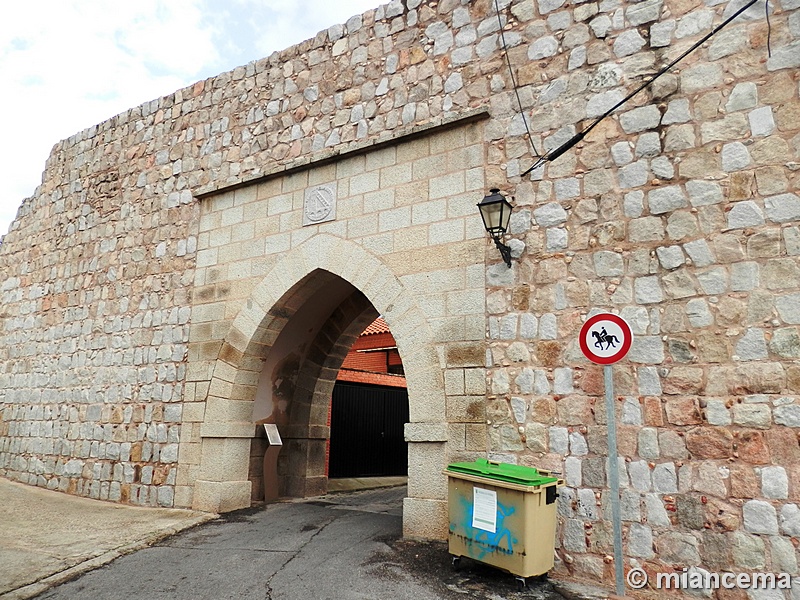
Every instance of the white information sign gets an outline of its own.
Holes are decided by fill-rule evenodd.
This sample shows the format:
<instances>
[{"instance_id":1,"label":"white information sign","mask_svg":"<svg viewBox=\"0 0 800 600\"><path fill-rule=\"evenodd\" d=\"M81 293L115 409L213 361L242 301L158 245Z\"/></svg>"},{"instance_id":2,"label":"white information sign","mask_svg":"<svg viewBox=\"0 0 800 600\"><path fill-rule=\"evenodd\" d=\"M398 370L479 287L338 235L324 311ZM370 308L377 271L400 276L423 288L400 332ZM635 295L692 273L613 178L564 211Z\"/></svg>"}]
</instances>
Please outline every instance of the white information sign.
<instances>
[{"instance_id":1,"label":"white information sign","mask_svg":"<svg viewBox=\"0 0 800 600\"><path fill-rule=\"evenodd\" d=\"M495 491L474 487L473 508L473 516L472 527L490 532L490 533L496 533L497 495Z\"/></svg>"}]
</instances>

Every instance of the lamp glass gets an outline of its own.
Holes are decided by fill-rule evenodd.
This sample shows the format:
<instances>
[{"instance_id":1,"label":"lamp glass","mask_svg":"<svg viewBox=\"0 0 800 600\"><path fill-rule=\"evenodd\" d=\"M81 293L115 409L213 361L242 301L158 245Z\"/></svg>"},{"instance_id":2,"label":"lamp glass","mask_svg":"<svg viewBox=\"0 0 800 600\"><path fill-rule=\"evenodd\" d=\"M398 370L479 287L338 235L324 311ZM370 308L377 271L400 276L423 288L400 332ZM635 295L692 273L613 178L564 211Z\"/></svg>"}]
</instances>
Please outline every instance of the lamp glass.
<instances>
[{"instance_id":1,"label":"lamp glass","mask_svg":"<svg viewBox=\"0 0 800 600\"><path fill-rule=\"evenodd\" d=\"M499 190L493 189L491 194L486 196L478 206L486 229L489 233L496 234L503 234L508 228L511 214L512 206L505 197L500 194Z\"/></svg>"}]
</instances>

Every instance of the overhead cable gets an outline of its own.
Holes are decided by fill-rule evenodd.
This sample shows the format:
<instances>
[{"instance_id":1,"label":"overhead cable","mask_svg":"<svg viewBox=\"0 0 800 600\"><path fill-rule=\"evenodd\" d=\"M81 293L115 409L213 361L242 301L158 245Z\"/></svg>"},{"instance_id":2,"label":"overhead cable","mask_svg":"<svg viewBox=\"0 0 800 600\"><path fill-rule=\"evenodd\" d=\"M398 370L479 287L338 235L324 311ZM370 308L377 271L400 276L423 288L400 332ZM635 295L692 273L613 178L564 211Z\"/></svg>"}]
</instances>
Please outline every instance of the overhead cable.
<instances>
[{"instance_id":1,"label":"overhead cable","mask_svg":"<svg viewBox=\"0 0 800 600\"><path fill-rule=\"evenodd\" d=\"M562 155L582 140L594 127L665 73L721 30L742 13L760 0L748 0L748 2L694 44L687 50L656 73L600 116L587 127L561 145L542 156L537 155L538 159L533 166L521 174L521 178L547 162L551 162Z\"/></svg>"},{"instance_id":2,"label":"overhead cable","mask_svg":"<svg viewBox=\"0 0 800 600\"><path fill-rule=\"evenodd\" d=\"M500 27L500 36L508 66L509 72L512 82L513 88L515 92L520 111L530 144L534 154L538 158L542 158L541 157L534 144L522 104L519 93L518 87L510 60L506 43L502 21L500 15L500 10L498 0L495 0L495 4L499 27Z\"/></svg>"}]
</instances>

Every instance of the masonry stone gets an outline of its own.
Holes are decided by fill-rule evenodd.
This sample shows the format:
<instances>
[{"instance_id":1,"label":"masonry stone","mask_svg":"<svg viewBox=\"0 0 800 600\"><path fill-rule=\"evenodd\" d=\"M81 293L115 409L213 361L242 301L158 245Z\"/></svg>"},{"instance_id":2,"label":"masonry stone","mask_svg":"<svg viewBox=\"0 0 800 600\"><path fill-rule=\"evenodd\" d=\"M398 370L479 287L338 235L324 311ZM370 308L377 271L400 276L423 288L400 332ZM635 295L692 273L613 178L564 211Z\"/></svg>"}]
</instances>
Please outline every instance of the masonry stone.
<instances>
[{"instance_id":1,"label":"masonry stone","mask_svg":"<svg viewBox=\"0 0 800 600\"><path fill-rule=\"evenodd\" d=\"M570 453L575 456L582 456L588 454L588 448L585 437L580 432L573 432L569 434L569 445Z\"/></svg>"},{"instance_id":2,"label":"masonry stone","mask_svg":"<svg viewBox=\"0 0 800 600\"><path fill-rule=\"evenodd\" d=\"M798 572L798 566L797 553L795 548L791 541L781 536L773 536L769 538L769 543L771 551L772 567L775 572L788 573L795 576Z\"/></svg>"},{"instance_id":3,"label":"masonry stone","mask_svg":"<svg viewBox=\"0 0 800 600\"><path fill-rule=\"evenodd\" d=\"M528 59L532 60L536 60L552 56L558 51L558 42L555 37L548 36L539 39L530 45L528 52Z\"/></svg>"},{"instance_id":4,"label":"masonry stone","mask_svg":"<svg viewBox=\"0 0 800 600\"><path fill-rule=\"evenodd\" d=\"M758 262L747 262L731 264L731 291L748 291L756 289L759 285L759 276L760 270Z\"/></svg>"},{"instance_id":5,"label":"masonry stone","mask_svg":"<svg viewBox=\"0 0 800 600\"><path fill-rule=\"evenodd\" d=\"M648 179L648 170L646 161L640 160L620 168L618 175L620 188L625 189L639 187L645 185Z\"/></svg>"},{"instance_id":6,"label":"masonry stone","mask_svg":"<svg viewBox=\"0 0 800 600\"><path fill-rule=\"evenodd\" d=\"M791 503L782 505L780 516L780 531L785 535L796 537L800 536L800 509L797 504Z\"/></svg>"},{"instance_id":7,"label":"masonry stone","mask_svg":"<svg viewBox=\"0 0 800 600\"><path fill-rule=\"evenodd\" d=\"M661 151L661 142L658 133L654 132L647 132L640 135L636 143L635 152L637 158L645 157L646 158L652 158L658 156Z\"/></svg>"},{"instance_id":8,"label":"masonry stone","mask_svg":"<svg viewBox=\"0 0 800 600\"><path fill-rule=\"evenodd\" d=\"M597 38L605 38L612 27L612 23L611 19L608 15L602 14L591 20L589 25L594 34Z\"/></svg>"},{"instance_id":9,"label":"masonry stone","mask_svg":"<svg viewBox=\"0 0 800 600\"><path fill-rule=\"evenodd\" d=\"M573 372L571 368L558 368L554 370L553 392L557 394L569 394L574 391L573 382Z\"/></svg>"},{"instance_id":10,"label":"masonry stone","mask_svg":"<svg viewBox=\"0 0 800 600\"><path fill-rule=\"evenodd\" d=\"M572 456L565 458L564 467L564 472L566 484L573 487L579 487L583 485L582 464L582 460Z\"/></svg>"},{"instance_id":11,"label":"masonry stone","mask_svg":"<svg viewBox=\"0 0 800 600\"><path fill-rule=\"evenodd\" d=\"M733 422L744 427L753 427L759 429L768 429L772 420L772 412L769 406L757 405L737 404L733 409Z\"/></svg>"},{"instance_id":12,"label":"masonry stone","mask_svg":"<svg viewBox=\"0 0 800 600\"><path fill-rule=\"evenodd\" d=\"M736 354L740 360L762 360L768 358L768 353L766 341L763 330L756 328L752 328L747 330L743 336L739 340L736 345Z\"/></svg>"},{"instance_id":13,"label":"masonry stone","mask_svg":"<svg viewBox=\"0 0 800 600\"><path fill-rule=\"evenodd\" d=\"M563 455L567 455L569 451L569 433L567 429L563 427L549 427L550 452Z\"/></svg>"},{"instance_id":14,"label":"masonry stone","mask_svg":"<svg viewBox=\"0 0 800 600\"><path fill-rule=\"evenodd\" d=\"M800 43L795 41L777 50L767 61L767 68L770 72L782 69L790 69L800 67L800 57L798 57L798 50L800 50Z\"/></svg>"},{"instance_id":15,"label":"masonry stone","mask_svg":"<svg viewBox=\"0 0 800 600\"><path fill-rule=\"evenodd\" d=\"M721 267L715 267L699 273L696 276L702 290L705 294L713 296L725 293L728 287L727 271Z\"/></svg>"},{"instance_id":16,"label":"masonry stone","mask_svg":"<svg viewBox=\"0 0 800 600\"><path fill-rule=\"evenodd\" d=\"M633 155L631 149L631 145L627 142L619 142L611 145L611 154L614 161L617 166L622 166L631 163L633 159Z\"/></svg>"},{"instance_id":17,"label":"masonry stone","mask_svg":"<svg viewBox=\"0 0 800 600\"><path fill-rule=\"evenodd\" d=\"M527 404L524 398L517 397L512 397L510 402L513 415L516 422L521 424L525 423L526 419L527 411Z\"/></svg>"},{"instance_id":18,"label":"masonry stone","mask_svg":"<svg viewBox=\"0 0 800 600\"><path fill-rule=\"evenodd\" d=\"M533 216L536 223L544 227L549 227L562 224L567 220L567 213L559 203L553 202L537 208L533 212Z\"/></svg>"},{"instance_id":19,"label":"masonry stone","mask_svg":"<svg viewBox=\"0 0 800 600\"><path fill-rule=\"evenodd\" d=\"M724 145L722 151L722 167L724 171L729 172L741 170L749 166L752 162L749 152L746 146L740 142L735 142Z\"/></svg>"},{"instance_id":20,"label":"masonry stone","mask_svg":"<svg viewBox=\"0 0 800 600\"><path fill-rule=\"evenodd\" d=\"M728 213L727 218L727 225L729 229L737 229L762 225L765 221L763 212L759 206L753 201L744 201L736 203Z\"/></svg>"},{"instance_id":21,"label":"masonry stone","mask_svg":"<svg viewBox=\"0 0 800 600\"><path fill-rule=\"evenodd\" d=\"M735 565L740 568L753 570L765 568L766 564L765 544L762 538L742 532L736 531L733 535L731 550L732 555Z\"/></svg>"},{"instance_id":22,"label":"masonry stone","mask_svg":"<svg viewBox=\"0 0 800 600\"><path fill-rule=\"evenodd\" d=\"M795 194L780 194L782 195L772 196L764 199L764 205L767 218L772 222L779 223L795 222L800 220L800 198Z\"/></svg>"},{"instance_id":23,"label":"masonry stone","mask_svg":"<svg viewBox=\"0 0 800 600\"><path fill-rule=\"evenodd\" d=\"M623 93L618 90L612 90L601 92L593 96L588 102L586 108L587 117L597 117L602 115L608 110L620 102L624 97Z\"/></svg>"},{"instance_id":24,"label":"masonry stone","mask_svg":"<svg viewBox=\"0 0 800 600\"><path fill-rule=\"evenodd\" d=\"M626 133L634 133L657 127L661 120L661 114L656 106L652 105L637 108L620 115L620 123Z\"/></svg>"},{"instance_id":25,"label":"masonry stone","mask_svg":"<svg viewBox=\"0 0 800 600\"><path fill-rule=\"evenodd\" d=\"M670 45L673 33L676 27L676 22L673 20L668 20L655 23L650 27L650 45L653 47L662 47Z\"/></svg>"},{"instance_id":26,"label":"masonry stone","mask_svg":"<svg viewBox=\"0 0 800 600\"><path fill-rule=\"evenodd\" d=\"M583 521L576 519L568 519L565 524L564 529L564 537L563 546L566 551L570 552L583 553L587 551L586 540L584 529Z\"/></svg>"},{"instance_id":27,"label":"masonry stone","mask_svg":"<svg viewBox=\"0 0 800 600\"><path fill-rule=\"evenodd\" d=\"M743 506L743 522L745 530L749 532L759 534L776 535L778 532L778 523L776 510L772 505L764 501L758 500L749 500Z\"/></svg>"},{"instance_id":28,"label":"masonry stone","mask_svg":"<svg viewBox=\"0 0 800 600\"><path fill-rule=\"evenodd\" d=\"M606 461L602 458L586 458L581 461L582 472L581 475L584 485L595 488L602 488L606 486Z\"/></svg>"},{"instance_id":29,"label":"masonry stone","mask_svg":"<svg viewBox=\"0 0 800 600\"><path fill-rule=\"evenodd\" d=\"M650 166L654 175L662 179L673 179L675 175L675 170L673 165L667 157L661 156L657 156L652 159Z\"/></svg>"},{"instance_id":30,"label":"masonry stone","mask_svg":"<svg viewBox=\"0 0 800 600\"><path fill-rule=\"evenodd\" d=\"M696 35L702 32L706 32L711 26L714 14L712 10L706 9L702 9L688 14L681 18L678 23L675 33L677 39Z\"/></svg>"},{"instance_id":31,"label":"masonry stone","mask_svg":"<svg viewBox=\"0 0 800 600\"><path fill-rule=\"evenodd\" d=\"M775 306L782 321L787 324L800 324L800 293L793 294L781 295L775 299Z\"/></svg>"},{"instance_id":32,"label":"masonry stone","mask_svg":"<svg viewBox=\"0 0 800 600\"><path fill-rule=\"evenodd\" d=\"M669 564L694 565L700 563L699 548L699 541L691 534L671 531L658 536L655 541L656 550L663 560Z\"/></svg>"},{"instance_id":33,"label":"masonry stone","mask_svg":"<svg viewBox=\"0 0 800 600\"><path fill-rule=\"evenodd\" d=\"M761 467L761 484L762 494L765 498L774 499L784 499L788 498L789 488L789 483L786 471L783 467L777 466Z\"/></svg>"},{"instance_id":34,"label":"masonry stone","mask_svg":"<svg viewBox=\"0 0 800 600\"><path fill-rule=\"evenodd\" d=\"M624 275L624 267L622 255L609 251L599 251L593 255L595 271L599 277L609 277Z\"/></svg>"},{"instance_id":35,"label":"masonry stone","mask_svg":"<svg viewBox=\"0 0 800 600\"><path fill-rule=\"evenodd\" d=\"M546 313L541 316L540 319L539 335L540 339L551 340L557 339L558 337L557 317L551 313Z\"/></svg>"},{"instance_id":36,"label":"masonry stone","mask_svg":"<svg viewBox=\"0 0 800 600\"><path fill-rule=\"evenodd\" d=\"M698 64L683 71L680 78L682 90L687 93L692 93L708 89L713 88L722 83L722 71L719 65L712 63L698 63Z\"/></svg>"},{"instance_id":37,"label":"masonry stone","mask_svg":"<svg viewBox=\"0 0 800 600\"><path fill-rule=\"evenodd\" d=\"M638 304L648 304L661 302L664 297L663 291L658 277L654 276L640 277L635 279L634 283L635 297Z\"/></svg>"},{"instance_id":38,"label":"masonry stone","mask_svg":"<svg viewBox=\"0 0 800 600\"><path fill-rule=\"evenodd\" d=\"M345 349L328 349L358 334L344 327L382 313L396 339L409 387L409 496L402 510L407 536L446 538L446 461L483 456L560 471L570 485L559 500L556 571L560 577L590 576L608 588L608 502L602 369L583 358L574 336L587 315L608 310L624 316L635 331L630 353L614 370L620 422L618 463L627 531L626 562L647 562L654 571L696 565L737 563L798 570L789 536L799 536L792 448L800 423L800 263L800 206L797 185L800 116L796 80L800 3L788 0L776 3L768 56L763 10L749 11L593 129L578 145L522 177L541 151L556 150L707 30L737 3L585 2L502 0L496 8L455 0L433 3L394 0L298 45L124 112L55 145L41 180L0 245L0 390L0 476L51 489L125 503L227 510L258 502L259 478L249 456L261 445L254 422L270 418L271 382L280 381L293 438L281 455L289 497L324 493L325 395ZM512 222L502 241L511 249L511 269L484 231L474 205L494 186L513 201ZM502 28L519 94L519 107L499 33Z\"/></svg>"},{"instance_id":39,"label":"masonry stone","mask_svg":"<svg viewBox=\"0 0 800 600\"><path fill-rule=\"evenodd\" d=\"M577 69L581 67L585 64L587 59L587 54L585 46L580 46L573 49L570 53L568 63L568 70L571 71Z\"/></svg>"},{"instance_id":40,"label":"masonry stone","mask_svg":"<svg viewBox=\"0 0 800 600\"><path fill-rule=\"evenodd\" d=\"M651 336L636 336L633 341L629 353L629 357L632 362L644 364L660 364L664 359L664 348L663 343L660 338Z\"/></svg>"},{"instance_id":41,"label":"masonry stone","mask_svg":"<svg viewBox=\"0 0 800 600\"><path fill-rule=\"evenodd\" d=\"M669 494L678 492L678 479L676 469L674 463L662 463L656 465L653 471L653 488L655 492Z\"/></svg>"},{"instance_id":42,"label":"masonry stone","mask_svg":"<svg viewBox=\"0 0 800 600\"><path fill-rule=\"evenodd\" d=\"M761 107L751 111L748 115L751 133L754 137L759 136L766 136L772 133L775 129L775 124L771 107L767 106L765 107Z\"/></svg>"},{"instance_id":43,"label":"masonry stone","mask_svg":"<svg viewBox=\"0 0 800 600\"><path fill-rule=\"evenodd\" d=\"M683 207L688 206L687 200L685 194L680 186L668 186L652 190L648 194L648 203L651 214L657 215L667 213Z\"/></svg>"},{"instance_id":44,"label":"masonry stone","mask_svg":"<svg viewBox=\"0 0 800 600\"><path fill-rule=\"evenodd\" d=\"M751 82L737 83L733 89L726 104L726 111L731 112L753 108L758 104L758 94L756 84Z\"/></svg>"},{"instance_id":45,"label":"masonry stone","mask_svg":"<svg viewBox=\"0 0 800 600\"><path fill-rule=\"evenodd\" d=\"M684 264L685 259L682 248L676 245L677 246L663 246L656 249L657 256L662 267L669 270L676 269Z\"/></svg>"},{"instance_id":46,"label":"masonry stone","mask_svg":"<svg viewBox=\"0 0 800 600\"><path fill-rule=\"evenodd\" d=\"M642 307L625 307L620 312L620 316L628 322L634 334L646 334L650 325L650 317L646 308Z\"/></svg>"},{"instance_id":47,"label":"masonry stone","mask_svg":"<svg viewBox=\"0 0 800 600\"><path fill-rule=\"evenodd\" d=\"M800 428L800 405L794 404L776 407L774 413L775 424L777 424L795 428Z\"/></svg>"},{"instance_id":48,"label":"masonry stone","mask_svg":"<svg viewBox=\"0 0 800 600\"><path fill-rule=\"evenodd\" d=\"M628 192L625 196L623 207L624 212L626 217L635 218L641 217L644 210L644 192L638 190L634 192Z\"/></svg>"},{"instance_id":49,"label":"masonry stone","mask_svg":"<svg viewBox=\"0 0 800 600\"><path fill-rule=\"evenodd\" d=\"M741 51L746 46L746 41L742 35L735 29L722 31L711 40L708 51L709 60L717 60L734 54Z\"/></svg>"},{"instance_id":50,"label":"masonry stone","mask_svg":"<svg viewBox=\"0 0 800 600\"><path fill-rule=\"evenodd\" d=\"M687 302L686 309L686 313L690 323L694 327L699 328L708 326L714 324L714 317L706 300L704 299L692 299Z\"/></svg>"},{"instance_id":51,"label":"masonry stone","mask_svg":"<svg viewBox=\"0 0 800 600\"><path fill-rule=\"evenodd\" d=\"M638 440L638 453L642 458L654 460L660 458L660 453L658 445L658 440L657 429L646 427L640 430ZM655 485L655 471L654 473L654 487Z\"/></svg>"},{"instance_id":52,"label":"masonry stone","mask_svg":"<svg viewBox=\"0 0 800 600\"><path fill-rule=\"evenodd\" d=\"M688 99L677 99L670 101L661 121L662 125L669 125L679 123L685 123L691 120L690 105Z\"/></svg>"},{"instance_id":53,"label":"masonry stone","mask_svg":"<svg viewBox=\"0 0 800 600\"><path fill-rule=\"evenodd\" d=\"M628 550L631 556L646 559L654 557L653 544L653 534L650 526L634 523L630 525L629 536L629 546Z\"/></svg>"},{"instance_id":54,"label":"masonry stone","mask_svg":"<svg viewBox=\"0 0 800 600\"><path fill-rule=\"evenodd\" d=\"M594 521L598 519L598 509L594 491L587 488L582 488L577 491L577 512L578 516Z\"/></svg>"},{"instance_id":55,"label":"masonry stone","mask_svg":"<svg viewBox=\"0 0 800 600\"><path fill-rule=\"evenodd\" d=\"M662 389L659 376L656 367L637 367L637 373L639 381L639 394L643 396L660 396L662 392Z\"/></svg>"}]
</instances>

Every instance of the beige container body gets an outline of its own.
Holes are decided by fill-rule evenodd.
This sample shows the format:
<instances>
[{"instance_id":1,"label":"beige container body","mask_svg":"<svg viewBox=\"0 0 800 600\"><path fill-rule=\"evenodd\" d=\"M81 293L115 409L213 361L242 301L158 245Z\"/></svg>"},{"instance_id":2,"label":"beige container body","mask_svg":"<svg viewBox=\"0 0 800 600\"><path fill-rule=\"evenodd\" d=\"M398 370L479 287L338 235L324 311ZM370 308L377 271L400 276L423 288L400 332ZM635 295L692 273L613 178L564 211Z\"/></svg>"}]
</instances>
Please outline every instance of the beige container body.
<instances>
[{"instance_id":1,"label":"beige container body","mask_svg":"<svg viewBox=\"0 0 800 600\"><path fill-rule=\"evenodd\" d=\"M549 571L554 565L554 550L556 527L556 500L547 505L546 488L564 485L562 481L545 486L525 486L448 471L449 545L450 554L458 557L463 556L486 563L518 576L529 577L541 575ZM475 487L496 492L497 507L495 532L473 527L474 501L474 491Z\"/></svg>"}]
</instances>

